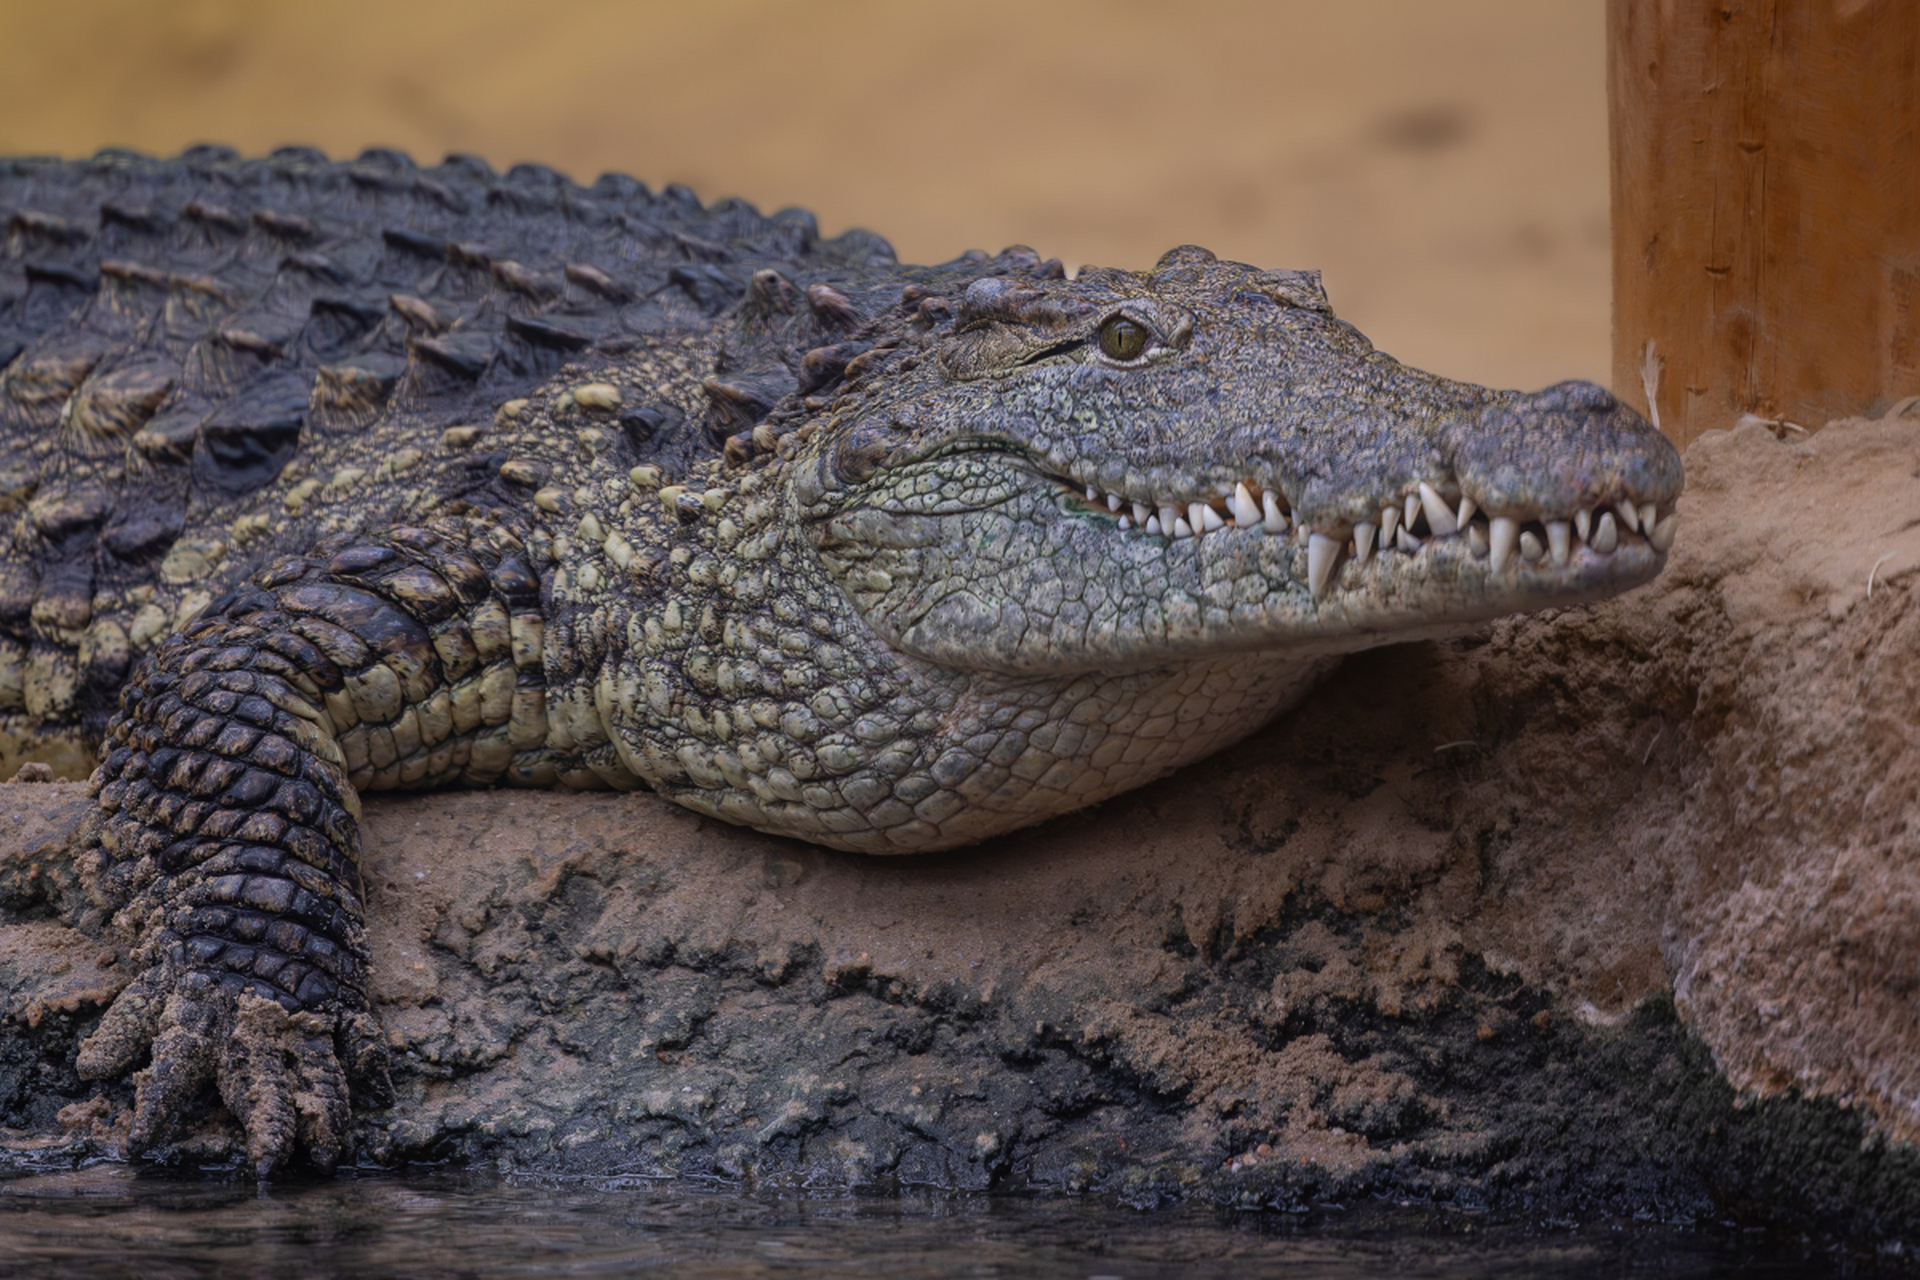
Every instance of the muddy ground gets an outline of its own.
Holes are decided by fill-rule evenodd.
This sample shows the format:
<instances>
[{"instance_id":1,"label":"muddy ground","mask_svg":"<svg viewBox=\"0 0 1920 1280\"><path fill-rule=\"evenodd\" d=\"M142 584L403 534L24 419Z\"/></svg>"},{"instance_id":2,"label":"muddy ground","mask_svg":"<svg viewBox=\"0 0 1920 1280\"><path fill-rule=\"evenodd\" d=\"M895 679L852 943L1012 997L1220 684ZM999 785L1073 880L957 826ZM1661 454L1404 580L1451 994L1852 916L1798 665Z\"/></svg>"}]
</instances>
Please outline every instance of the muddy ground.
<instances>
[{"instance_id":1,"label":"muddy ground","mask_svg":"<svg viewBox=\"0 0 1920 1280\"><path fill-rule=\"evenodd\" d=\"M1141 1201L1188 1194L1289 1208L1371 1192L1569 1210L1731 1215L1871 1237L1914 1233L1920 1204L1920 749L1920 417L1890 416L1783 441L1758 426L1708 436L1690 450L1682 536L1661 580L1612 603L1501 623L1469 641L1392 647L1354 658L1302 706L1238 747L1160 784L963 854L879 861L774 839L697 818L649 797L505 792L377 800L368 805L376 997L396 1055L397 1103L359 1116L359 1158L377 1164L456 1158L510 1167L846 1184L1102 1189ZM127 1122L128 1089L84 1086L71 1072L74 1046L127 976L125 956L72 856L84 790L64 782L0 786L0 826L22 832L0 859L0 1119L15 1159L67 1160L113 1149ZM234 1131L218 1119L181 1138L179 1157L225 1159Z\"/></svg>"}]
</instances>

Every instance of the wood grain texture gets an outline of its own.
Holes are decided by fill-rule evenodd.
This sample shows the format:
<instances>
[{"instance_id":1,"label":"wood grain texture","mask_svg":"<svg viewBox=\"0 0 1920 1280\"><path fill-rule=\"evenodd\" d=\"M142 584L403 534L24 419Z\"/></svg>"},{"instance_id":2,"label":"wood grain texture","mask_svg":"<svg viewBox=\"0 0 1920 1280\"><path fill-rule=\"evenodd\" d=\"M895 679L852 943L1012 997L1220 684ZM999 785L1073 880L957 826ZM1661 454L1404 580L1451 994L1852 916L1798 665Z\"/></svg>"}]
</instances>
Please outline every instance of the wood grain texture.
<instances>
[{"instance_id":1,"label":"wood grain texture","mask_svg":"<svg viewBox=\"0 0 1920 1280\"><path fill-rule=\"evenodd\" d=\"M1658 421L1678 445L1749 412L1810 427L1920 391L1920 5L1906 0L1608 0L1612 173L1615 390L1641 407L1648 343L1660 365Z\"/></svg>"}]
</instances>

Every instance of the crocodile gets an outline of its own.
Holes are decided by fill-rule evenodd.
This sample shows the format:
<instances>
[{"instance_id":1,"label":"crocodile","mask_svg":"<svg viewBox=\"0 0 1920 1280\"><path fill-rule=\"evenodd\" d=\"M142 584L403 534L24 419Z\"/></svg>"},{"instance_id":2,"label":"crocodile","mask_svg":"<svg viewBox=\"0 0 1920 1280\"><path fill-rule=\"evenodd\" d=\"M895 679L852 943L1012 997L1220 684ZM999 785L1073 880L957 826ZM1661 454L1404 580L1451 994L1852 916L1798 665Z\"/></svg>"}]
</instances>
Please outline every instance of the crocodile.
<instances>
[{"instance_id":1,"label":"crocodile","mask_svg":"<svg viewBox=\"0 0 1920 1280\"><path fill-rule=\"evenodd\" d=\"M1673 447L1631 407L1584 381L1521 394L1453 381L1400 365L1334 316L1317 272L1257 269L1180 246L1147 271L1063 267L1024 247L908 267L871 232L822 237L813 217L607 175L588 188L532 164L499 173L464 155L429 169L384 149L341 163L304 148L253 158L200 146L168 160L127 153L0 162L0 512L0 753L92 781L95 874L130 939L136 973L78 1052L83 1076L135 1082L129 1152L154 1151L213 1084L261 1177L300 1157L325 1170L341 1160L352 1106L389 1097L385 1047L368 1002L358 817L366 792L459 785L645 789L714 818L842 849L884 854L955 848L1102 800L1235 742L1295 702L1342 654L1395 641L1461 635L1498 616L1617 594L1658 574L1675 536L1683 471Z\"/></svg>"}]
</instances>

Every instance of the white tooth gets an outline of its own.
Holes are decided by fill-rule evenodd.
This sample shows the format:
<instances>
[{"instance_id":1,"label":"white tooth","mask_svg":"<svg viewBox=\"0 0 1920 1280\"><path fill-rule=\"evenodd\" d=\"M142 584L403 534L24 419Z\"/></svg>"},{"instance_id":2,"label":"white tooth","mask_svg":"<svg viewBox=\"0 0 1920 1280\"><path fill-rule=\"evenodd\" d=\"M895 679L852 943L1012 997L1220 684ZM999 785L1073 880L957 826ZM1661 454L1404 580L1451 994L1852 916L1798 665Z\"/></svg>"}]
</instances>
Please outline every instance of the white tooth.
<instances>
[{"instance_id":1,"label":"white tooth","mask_svg":"<svg viewBox=\"0 0 1920 1280\"><path fill-rule=\"evenodd\" d=\"M1422 482L1419 487L1419 495L1432 535L1441 537L1450 536L1457 532L1458 524L1454 511L1429 484Z\"/></svg>"},{"instance_id":2,"label":"white tooth","mask_svg":"<svg viewBox=\"0 0 1920 1280\"><path fill-rule=\"evenodd\" d=\"M1089 484L1086 488L1085 494L1086 500L1090 503L1097 503L1099 499L1098 491L1093 485Z\"/></svg>"},{"instance_id":3,"label":"white tooth","mask_svg":"<svg viewBox=\"0 0 1920 1280\"><path fill-rule=\"evenodd\" d=\"M1519 552L1522 559L1530 563L1538 562L1546 553L1546 549L1541 543L1538 537L1529 530L1521 533L1519 541Z\"/></svg>"},{"instance_id":4,"label":"white tooth","mask_svg":"<svg viewBox=\"0 0 1920 1280\"><path fill-rule=\"evenodd\" d=\"M1546 521L1546 527L1552 560L1554 566L1563 566L1567 564L1570 553L1571 526L1567 520Z\"/></svg>"},{"instance_id":5,"label":"white tooth","mask_svg":"<svg viewBox=\"0 0 1920 1280\"><path fill-rule=\"evenodd\" d=\"M1273 491L1269 490L1262 493L1263 523L1266 532L1277 535L1284 534L1287 529L1287 518L1279 509Z\"/></svg>"},{"instance_id":6,"label":"white tooth","mask_svg":"<svg viewBox=\"0 0 1920 1280\"><path fill-rule=\"evenodd\" d=\"M1486 558L1489 553L1489 541L1486 527L1481 524L1470 524L1467 528L1467 536L1471 552L1476 558Z\"/></svg>"},{"instance_id":7,"label":"white tooth","mask_svg":"<svg viewBox=\"0 0 1920 1280\"><path fill-rule=\"evenodd\" d=\"M1142 527L1145 532L1150 535L1160 535L1163 531L1157 514L1148 516Z\"/></svg>"},{"instance_id":8,"label":"white tooth","mask_svg":"<svg viewBox=\"0 0 1920 1280\"><path fill-rule=\"evenodd\" d=\"M1637 510L1632 503L1624 500L1614 503L1614 512L1621 526L1628 532L1639 533L1639 526Z\"/></svg>"},{"instance_id":9,"label":"white tooth","mask_svg":"<svg viewBox=\"0 0 1920 1280\"><path fill-rule=\"evenodd\" d=\"M1457 519L1460 526L1464 528L1470 524L1472 516L1477 510L1477 505L1471 497L1463 495L1457 514Z\"/></svg>"},{"instance_id":10,"label":"white tooth","mask_svg":"<svg viewBox=\"0 0 1920 1280\"><path fill-rule=\"evenodd\" d=\"M1512 557L1519 535L1518 522L1510 517L1491 517L1490 522L1490 543L1491 571L1496 574L1500 573Z\"/></svg>"},{"instance_id":11,"label":"white tooth","mask_svg":"<svg viewBox=\"0 0 1920 1280\"><path fill-rule=\"evenodd\" d=\"M1398 506L1390 505L1382 508L1380 512L1380 543L1383 548L1393 543L1401 520L1401 513Z\"/></svg>"},{"instance_id":12,"label":"white tooth","mask_svg":"<svg viewBox=\"0 0 1920 1280\"><path fill-rule=\"evenodd\" d=\"M1180 509L1170 504L1161 504L1158 510L1159 519L1162 529L1171 533L1175 520L1180 517Z\"/></svg>"},{"instance_id":13,"label":"white tooth","mask_svg":"<svg viewBox=\"0 0 1920 1280\"><path fill-rule=\"evenodd\" d=\"M1177 540L1193 537L1193 529L1184 517L1176 517L1172 527L1172 537Z\"/></svg>"},{"instance_id":14,"label":"white tooth","mask_svg":"<svg viewBox=\"0 0 1920 1280\"><path fill-rule=\"evenodd\" d=\"M1404 523L1396 530L1396 546L1399 551L1409 555L1417 553L1423 547L1423 541L1411 534Z\"/></svg>"},{"instance_id":15,"label":"white tooth","mask_svg":"<svg viewBox=\"0 0 1920 1280\"><path fill-rule=\"evenodd\" d=\"M1208 504L1200 502L1193 502L1188 504L1186 514L1190 526L1197 532L1204 531L1205 527L1203 513L1208 508Z\"/></svg>"},{"instance_id":16,"label":"white tooth","mask_svg":"<svg viewBox=\"0 0 1920 1280\"><path fill-rule=\"evenodd\" d=\"M1236 486L1230 501L1236 524L1244 529L1253 527L1261 522L1262 515L1260 506L1252 497L1244 482Z\"/></svg>"},{"instance_id":17,"label":"white tooth","mask_svg":"<svg viewBox=\"0 0 1920 1280\"><path fill-rule=\"evenodd\" d=\"M1669 551L1675 539L1679 517L1676 511L1662 519L1648 531L1647 536L1649 541L1655 549L1663 553Z\"/></svg>"},{"instance_id":18,"label":"white tooth","mask_svg":"<svg viewBox=\"0 0 1920 1280\"><path fill-rule=\"evenodd\" d=\"M1581 542L1590 541L1592 521L1592 510L1585 508L1577 510L1574 520L1575 529Z\"/></svg>"},{"instance_id":19,"label":"white tooth","mask_svg":"<svg viewBox=\"0 0 1920 1280\"><path fill-rule=\"evenodd\" d=\"M1201 523L1200 528L1202 532L1211 532L1224 528L1226 523L1220 515L1211 505L1203 504L1198 504Z\"/></svg>"},{"instance_id":20,"label":"white tooth","mask_svg":"<svg viewBox=\"0 0 1920 1280\"><path fill-rule=\"evenodd\" d=\"M1421 500L1418 493L1410 493L1405 496L1403 507L1403 514L1404 522L1410 532L1414 523L1422 508Z\"/></svg>"},{"instance_id":21,"label":"white tooth","mask_svg":"<svg viewBox=\"0 0 1920 1280\"><path fill-rule=\"evenodd\" d=\"M1649 502L1640 504L1638 511L1640 525L1649 537L1658 520L1658 509L1655 503Z\"/></svg>"},{"instance_id":22,"label":"white tooth","mask_svg":"<svg viewBox=\"0 0 1920 1280\"><path fill-rule=\"evenodd\" d=\"M1153 513L1151 508L1144 504L1136 501L1131 504L1132 517L1136 525L1144 526Z\"/></svg>"},{"instance_id":23,"label":"white tooth","mask_svg":"<svg viewBox=\"0 0 1920 1280\"><path fill-rule=\"evenodd\" d=\"M1123 504L1122 498L1117 494L1108 494L1106 498L1106 504L1110 512L1119 512Z\"/></svg>"},{"instance_id":24,"label":"white tooth","mask_svg":"<svg viewBox=\"0 0 1920 1280\"><path fill-rule=\"evenodd\" d=\"M1128 530L1132 527L1133 523L1129 515L1120 515L1118 522L1118 528L1124 532Z\"/></svg>"},{"instance_id":25,"label":"white tooth","mask_svg":"<svg viewBox=\"0 0 1920 1280\"><path fill-rule=\"evenodd\" d=\"M1353 539L1356 555L1356 561L1361 565L1368 563L1372 555L1377 529L1372 523L1362 522L1355 525L1353 532Z\"/></svg>"},{"instance_id":26,"label":"white tooth","mask_svg":"<svg viewBox=\"0 0 1920 1280\"><path fill-rule=\"evenodd\" d=\"M1317 601L1325 598L1340 550L1340 544L1333 539L1314 532L1308 539L1308 561L1309 583L1313 597Z\"/></svg>"},{"instance_id":27,"label":"white tooth","mask_svg":"<svg viewBox=\"0 0 1920 1280\"><path fill-rule=\"evenodd\" d=\"M1594 551L1601 554L1609 554L1616 549L1618 541L1618 533L1613 512L1603 512L1598 519L1590 544Z\"/></svg>"}]
</instances>

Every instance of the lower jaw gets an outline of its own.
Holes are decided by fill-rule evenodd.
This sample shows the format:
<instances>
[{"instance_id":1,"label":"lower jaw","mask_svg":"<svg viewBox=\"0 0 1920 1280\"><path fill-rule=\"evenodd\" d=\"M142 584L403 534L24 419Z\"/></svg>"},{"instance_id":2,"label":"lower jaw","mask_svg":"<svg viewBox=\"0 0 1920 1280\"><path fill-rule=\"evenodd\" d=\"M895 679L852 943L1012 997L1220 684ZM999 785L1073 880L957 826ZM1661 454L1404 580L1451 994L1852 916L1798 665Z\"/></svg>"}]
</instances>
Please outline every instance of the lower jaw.
<instances>
[{"instance_id":1,"label":"lower jaw","mask_svg":"<svg viewBox=\"0 0 1920 1280\"><path fill-rule=\"evenodd\" d=\"M1618 593L1651 580L1665 564L1665 556L1644 542L1622 546L1604 555L1578 543L1560 564L1545 554L1534 561L1514 556L1496 571L1485 551L1477 554L1463 536L1431 541L1415 556L1375 555L1367 564L1355 564L1350 553L1336 566L1326 597L1313 605L1316 618L1324 623L1419 631L1434 623L1453 622L1468 625L1501 616L1584 603Z\"/></svg>"},{"instance_id":2,"label":"lower jaw","mask_svg":"<svg viewBox=\"0 0 1920 1280\"><path fill-rule=\"evenodd\" d=\"M1367 563L1357 563L1350 550L1335 567L1325 596L1316 602L1307 586L1306 551L1287 539L1248 542L1184 566L1158 565L1157 609L1142 610L1114 631L1054 641L1044 660L1007 668L1009 676L1138 671L1227 657L1308 661L1389 644L1470 634L1494 619L1549 608L1573 607L1598 601L1652 580L1666 559L1643 543L1604 555L1576 546L1564 565L1513 558L1495 575L1464 539L1434 540L1414 555L1376 552ZM1242 588L1251 579L1258 592Z\"/></svg>"}]
</instances>

